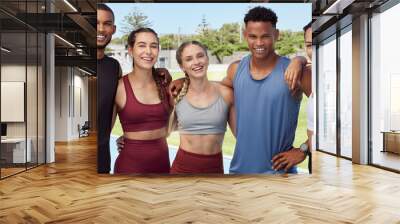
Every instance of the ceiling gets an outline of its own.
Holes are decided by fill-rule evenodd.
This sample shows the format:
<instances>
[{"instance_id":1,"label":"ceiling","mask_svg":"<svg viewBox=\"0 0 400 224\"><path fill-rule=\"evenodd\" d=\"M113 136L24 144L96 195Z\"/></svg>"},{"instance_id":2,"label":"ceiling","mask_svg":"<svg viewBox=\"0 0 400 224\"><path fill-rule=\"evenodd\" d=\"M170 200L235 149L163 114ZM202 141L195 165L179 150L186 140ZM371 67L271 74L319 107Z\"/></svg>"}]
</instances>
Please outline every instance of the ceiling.
<instances>
[{"instance_id":1,"label":"ceiling","mask_svg":"<svg viewBox=\"0 0 400 224\"><path fill-rule=\"evenodd\" d=\"M35 56L37 51L43 49L45 44L37 43L45 39L43 33L47 32L57 34L55 41L56 66L60 65L77 66L95 73L96 69L96 0L0 0L0 17L1 45L12 51L7 53L7 57L2 57L2 61L7 60L25 60L25 56L29 59ZM4 50L1 55L5 55Z\"/></svg>"},{"instance_id":2,"label":"ceiling","mask_svg":"<svg viewBox=\"0 0 400 224\"><path fill-rule=\"evenodd\" d=\"M356 16L360 14L368 11L372 11L382 5L389 1L387 0L313 0L312 15L313 13L313 36L317 35L330 27L338 21L342 19L347 15Z\"/></svg>"}]
</instances>

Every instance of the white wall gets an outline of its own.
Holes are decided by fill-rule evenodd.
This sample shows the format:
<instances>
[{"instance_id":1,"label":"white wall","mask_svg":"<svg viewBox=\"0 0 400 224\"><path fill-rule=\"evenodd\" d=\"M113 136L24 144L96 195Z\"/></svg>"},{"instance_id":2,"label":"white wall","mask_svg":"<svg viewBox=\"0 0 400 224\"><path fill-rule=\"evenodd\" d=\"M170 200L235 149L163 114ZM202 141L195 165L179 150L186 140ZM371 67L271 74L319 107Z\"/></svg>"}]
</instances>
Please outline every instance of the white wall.
<instances>
[{"instance_id":1,"label":"white wall","mask_svg":"<svg viewBox=\"0 0 400 224\"><path fill-rule=\"evenodd\" d=\"M55 98L55 127L56 125L55 141L67 141L79 138L78 137L78 124L83 125L88 119L88 78L83 76L83 73L76 69L71 67L56 67ZM80 114L79 105L82 111Z\"/></svg>"},{"instance_id":2,"label":"white wall","mask_svg":"<svg viewBox=\"0 0 400 224\"><path fill-rule=\"evenodd\" d=\"M55 143L54 145L55 137L55 88L56 90L55 83L55 40L53 34L47 34L46 39L46 83L46 163L55 162ZM53 8L52 5L47 1L47 6L52 12Z\"/></svg>"},{"instance_id":3,"label":"white wall","mask_svg":"<svg viewBox=\"0 0 400 224\"><path fill-rule=\"evenodd\" d=\"M55 141L68 141L68 118L69 114L68 113L68 102L69 98L68 93L68 87L69 83L68 78L68 67L56 67L55 70L55 114L54 112L55 118Z\"/></svg>"}]
</instances>

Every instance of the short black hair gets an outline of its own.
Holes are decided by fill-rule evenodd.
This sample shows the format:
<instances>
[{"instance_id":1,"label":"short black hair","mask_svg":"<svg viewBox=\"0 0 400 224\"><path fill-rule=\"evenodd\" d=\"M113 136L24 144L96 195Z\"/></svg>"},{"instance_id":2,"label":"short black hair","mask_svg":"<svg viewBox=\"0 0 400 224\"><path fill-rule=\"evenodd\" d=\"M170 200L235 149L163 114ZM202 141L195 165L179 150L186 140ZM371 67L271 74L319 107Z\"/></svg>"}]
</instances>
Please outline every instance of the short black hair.
<instances>
[{"instance_id":1,"label":"short black hair","mask_svg":"<svg viewBox=\"0 0 400 224\"><path fill-rule=\"evenodd\" d=\"M312 22L311 20L308 24L303 27L303 31L306 32L307 29L311 28Z\"/></svg>"},{"instance_id":2,"label":"short black hair","mask_svg":"<svg viewBox=\"0 0 400 224\"><path fill-rule=\"evenodd\" d=\"M115 22L115 17L113 12L111 8L105 4L103 3L98 3L97 6L97 10L101 10L110 12L112 14L113 22Z\"/></svg>"},{"instance_id":3,"label":"short black hair","mask_svg":"<svg viewBox=\"0 0 400 224\"><path fill-rule=\"evenodd\" d=\"M244 20L246 26L249 21L258 22L271 22L271 23L275 29L278 18L275 13L275 12L268 8L262 7L263 6L258 6L249 10L247 14L245 15Z\"/></svg>"}]
</instances>

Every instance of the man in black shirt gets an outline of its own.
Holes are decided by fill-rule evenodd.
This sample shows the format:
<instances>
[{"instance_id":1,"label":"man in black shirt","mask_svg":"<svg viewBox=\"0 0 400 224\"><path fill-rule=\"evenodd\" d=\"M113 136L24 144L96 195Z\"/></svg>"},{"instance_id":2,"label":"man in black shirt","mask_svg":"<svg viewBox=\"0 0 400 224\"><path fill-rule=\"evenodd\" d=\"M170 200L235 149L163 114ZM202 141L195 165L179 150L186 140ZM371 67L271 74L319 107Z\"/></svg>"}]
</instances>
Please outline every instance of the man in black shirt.
<instances>
[{"instance_id":1,"label":"man in black shirt","mask_svg":"<svg viewBox=\"0 0 400 224\"><path fill-rule=\"evenodd\" d=\"M122 71L119 62L113 58L109 57L105 54L105 48L110 43L112 36L116 31L116 27L114 23L115 19L113 11L106 4L97 4L97 104L97 122L98 126L97 139L98 148L97 159L97 169L98 173L109 173L110 171L111 160L109 142L112 129L112 120L114 101L119 78L121 77ZM157 75L164 77L163 85L170 85L171 77L168 71L164 68L157 68L156 71Z\"/></svg>"},{"instance_id":2,"label":"man in black shirt","mask_svg":"<svg viewBox=\"0 0 400 224\"><path fill-rule=\"evenodd\" d=\"M116 92L118 81L122 73L119 62L112 58L105 55L105 48L110 43L112 36L116 31L116 27L114 24L114 15L111 9L104 4L98 4L97 7L97 104L97 118L98 128L97 141L98 145L97 166L98 173L110 173L110 162L111 164L109 143L110 137L114 100Z\"/></svg>"}]
</instances>

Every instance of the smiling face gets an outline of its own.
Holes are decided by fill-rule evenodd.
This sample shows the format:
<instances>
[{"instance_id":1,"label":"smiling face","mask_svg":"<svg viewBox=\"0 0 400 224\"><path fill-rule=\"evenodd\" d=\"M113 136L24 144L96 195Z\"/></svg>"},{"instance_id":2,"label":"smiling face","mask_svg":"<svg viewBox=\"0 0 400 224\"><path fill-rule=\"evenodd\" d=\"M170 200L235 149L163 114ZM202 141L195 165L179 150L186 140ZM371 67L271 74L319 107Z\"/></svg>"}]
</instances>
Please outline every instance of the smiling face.
<instances>
[{"instance_id":1,"label":"smiling face","mask_svg":"<svg viewBox=\"0 0 400 224\"><path fill-rule=\"evenodd\" d=\"M248 44L249 49L253 57L259 59L264 59L274 53L274 46L275 42L278 38L280 32L275 28L274 28L271 22L253 21L249 21L246 26L244 33L244 35Z\"/></svg>"},{"instance_id":2,"label":"smiling face","mask_svg":"<svg viewBox=\"0 0 400 224\"><path fill-rule=\"evenodd\" d=\"M111 40L112 36L115 32L116 30L116 26L114 25L113 16L111 12L104 10L97 10L97 48L102 49L104 49L108 44Z\"/></svg>"},{"instance_id":3,"label":"smiling face","mask_svg":"<svg viewBox=\"0 0 400 224\"><path fill-rule=\"evenodd\" d=\"M206 77L207 73L208 66L209 60L207 55L204 49L201 47L195 44L190 44L186 46L185 46L181 54L181 61L180 66L183 71L190 77L188 78L202 78Z\"/></svg>"},{"instance_id":4,"label":"smiling face","mask_svg":"<svg viewBox=\"0 0 400 224\"><path fill-rule=\"evenodd\" d=\"M145 69L150 69L154 66L157 61L158 56L159 52L159 43L157 38L153 33L149 32L140 32L135 34L135 41L129 46L128 50L131 56L133 57L134 65L135 66Z\"/></svg>"}]
</instances>

